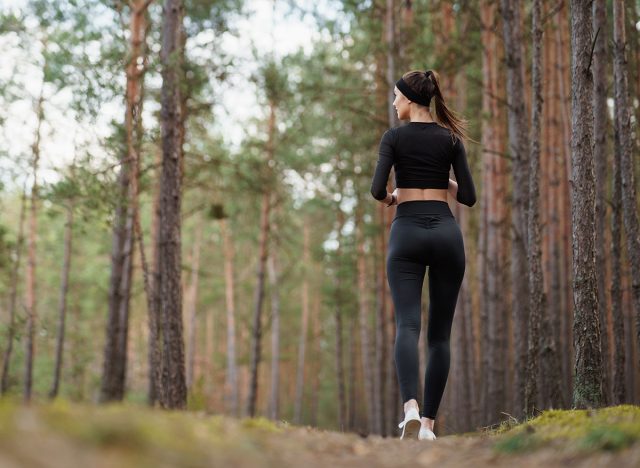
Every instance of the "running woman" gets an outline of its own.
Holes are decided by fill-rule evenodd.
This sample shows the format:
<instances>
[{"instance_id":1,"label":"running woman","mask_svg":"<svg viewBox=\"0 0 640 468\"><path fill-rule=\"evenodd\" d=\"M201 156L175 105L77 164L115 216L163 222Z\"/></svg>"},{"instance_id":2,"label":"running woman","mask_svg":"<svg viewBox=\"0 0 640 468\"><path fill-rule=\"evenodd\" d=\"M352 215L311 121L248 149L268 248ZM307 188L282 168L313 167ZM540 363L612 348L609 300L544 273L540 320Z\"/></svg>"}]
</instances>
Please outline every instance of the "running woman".
<instances>
[{"instance_id":1,"label":"running woman","mask_svg":"<svg viewBox=\"0 0 640 468\"><path fill-rule=\"evenodd\" d=\"M430 70L406 72L395 84L393 104L400 120L410 120L406 125L389 129L381 136L379 155L371 186L372 197L388 206L397 205L396 213L391 225L386 260L387 276L394 306L397 329L394 351L395 364L406 418L399 425L402 430L401 439L435 440L434 423L447 380L450 366L450 334L459 290L464 276L466 260L462 232L447 202L447 192L460 203L472 207L476 201L475 187L468 165L463 139L467 139L466 121L458 118L446 105L440 90L438 74ZM428 345L428 360L426 368L422 412L417 400L418 358L418 344L421 327L421 299L423 283L427 265L429 286ZM386 187L392 165L395 169L396 189L388 194ZM433 118L429 108L433 98L437 120ZM452 166L456 181L448 178Z\"/></svg>"}]
</instances>

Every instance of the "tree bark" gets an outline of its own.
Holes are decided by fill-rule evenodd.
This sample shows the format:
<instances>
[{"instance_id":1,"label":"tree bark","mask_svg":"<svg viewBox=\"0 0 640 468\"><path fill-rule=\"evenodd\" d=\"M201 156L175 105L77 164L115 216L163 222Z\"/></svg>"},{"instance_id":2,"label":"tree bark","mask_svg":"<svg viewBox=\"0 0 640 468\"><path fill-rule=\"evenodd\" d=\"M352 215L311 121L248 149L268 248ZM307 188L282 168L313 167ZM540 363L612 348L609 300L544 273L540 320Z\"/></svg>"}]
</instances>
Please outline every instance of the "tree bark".
<instances>
[{"instance_id":1,"label":"tree bark","mask_svg":"<svg viewBox=\"0 0 640 468\"><path fill-rule=\"evenodd\" d=\"M138 137L141 133L139 126L142 108L142 94L144 67L139 62L142 57L144 63L146 32L146 10L143 0L138 0L130 6L130 52L126 68L125 146L126 150L121 159L121 165L118 180L118 197L115 210L112 239L111 271L109 289L109 309L107 323L100 401L120 400L124 397L126 373L130 294L132 278L132 259L134 243L134 235L136 186L132 180L135 175L139 149Z\"/></svg>"},{"instance_id":2,"label":"tree bark","mask_svg":"<svg viewBox=\"0 0 640 468\"><path fill-rule=\"evenodd\" d=\"M366 432L369 433L373 431L374 427L373 423L375 419L374 410L374 398L373 377L371 357L373 354L370 338L370 316L371 312L370 303L370 295L367 285L367 273L365 249L366 238L364 232L364 225L362 201L358 200L355 211L357 262L358 288L358 310L359 320L361 364L363 372L364 398L364 406L366 426Z\"/></svg>"},{"instance_id":3,"label":"tree bark","mask_svg":"<svg viewBox=\"0 0 640 468\"><path fill-rule=\"evenodd\" d=\"M622 281L621 264L622 242L622 192L620 155L621 155L619 132L615 131L614 136L613 171L613 184L611 230L611 262L612 266L611 285L611 298L614 344L613 393L612 404L622 404L626 402L626 358L625 321L622 304Z\"/></svg>"},{"instance_id":4,"label":"tree bark","mask_svg":"<svg viewBox=\"0 0 640 468\"><path fill-rule=\"evenodd\" d=\"M634 151L632 135L627 63L626 53L625 6L623 0L613 0L614 45L615 123L619 139L623 221L626 235L628 257L631 270L631 282L632 302L635 313L635 325L638 345L640 346L640 228L638 220L638 207L634 172L635 172L633 152Z\"/></svg>"},{"instance_id":5,"label":"tree bark","mask_svg":"<svg viewBox=\"0 0 640 468\"><path fill-rule=\"evenodd\" d=\"M277 421L279 418L280 366L280 309L279 284L279 274L275 248L272 248L268 260L268 272L270 284L271 306L271 313L272 317L271 324L271 382L269 412L270 419ZM273 230L275 238L275 225Z\"/></svg>"},{"instance_id":6,"label":"tree bark","mask_svg":"<svg viewBox=\"0 0 640 468\"><path fill-rule=\"evenodd\" d=\"M526 361L528 337L529 297L527 254L527 197L529 193L527 150L527 126L524 97L524 68L522 60L522 37L519 2L512 0L501 0L501 10L504 26L503 30L507 76L506 86L508 103L509 154L511 159L512 183L512 227L511 274L513 291L512 314L514 318L517 370L515 390L519 395L516 401L523 401L525 381L524 365ZM494 361L494 371L487 377L491 379L492 388L489 397L493 401L498 402L503 400L501 363ZM494 413L490 415L492 420L500 416ZM495 351L501 354L501 350Z\"/></svg>"},{"instance_id":7,"label":"tree bark","mask_svg":"<svg viewBox=\"0 0 640 468\"><path fill-rule=\"evenodd\" d=\"M37 124L34 142L32 146L32 164L33 182L31 191L30 202L28 242L28 256L25 295L25 306L27 314L27 331L26 335L24 395L25 402L31 402L33 365L35 350L35 331L37 316L36 285L37 231L37 214L38 192L37 175L40 156L40 150L42 124L44 120L44 81L41 87L36 109L37 117ZM47 66L46 59L42 69L46 74ZM46 57L46 42L44 46Z\"/></svg>"},{"instance_id":8,"label":"tree bark","mask_svg":"<svg viewBox=\"0 0 640 468\"><path fill-rule=\"evenodd\" d=\"M161 183L162 152L158 149L156 158L157 178L153 204L151 234L151 244L152 248L151 257L152 262L147 275L147 295L149 326L149 346L148 353L149 371L148 394L148 403L151 407L160 402L162 383L162 355L161 326L162 322L160 300L160 274L159 270L160 258L160 217ZM143 272L147 271L146 262L141 242L141 253ZM140 240L140 231L138 227L138 235ZM139 214L137 214L138 222L139 226Z\"/></svg>"},{"instance_id":9,"label":"tree bark","mask_svg":"<svg viewBox=\"0 0 640 468\"><path fill-rule=\"evenodd\" d=\"M195 239L192 252L192 260L191 264L192 270L188 301L188 315L189 321L188 338L187 369L186 384L188 390L192 390L195 378L196 344L197 315L198 307L197 303L199 282L200 261L203 225L201 220L199 220L196 227Z\"/></svg>"},{"instance_id":10,"label":"tree bark","mask_svg":"<svg viewBox=\"0 0 640 468\"><path fill-rule=\"evenodd\" d=\"M601 353L600 348L600 326L597 313L598 309L595 256L595 183L593 153L592 149L593 95L593 78L590 68L590 55L592 42L591 25L591 11L592 1L583 1L571 0L572 85L572 124L571 147L572 170L571 187L573 267L574 315L574 348L576 353L573 403L576 408L597 407L602 403Z\"/></svg>"},{"instance_id":11,"label":"tree bark","mask_svg":"<svg viewBox=\"0 0 640 468\"><path fill-rule=\"evenodd\" d=\"M262 203L260 229L260 235L259 256L257 268L257 281L254 300L253 329L249 392L247 407L247 411L250 417L255 416L258 387L258 369L260 364L262 327L261 320L264 296L266 263L268 258L270 227L271 229L271 198L268 186L262 196ZM269 102L270 110L267 129L268 137L266 149L267 160L266 167L269 172L275 161L275 148L274 144L276 128L276 107L274 102ZM273 174L268 173L269 181Z\"/></svg>"},{"instance_id":12,"label":"tree bark","mask_svg":"<svg viewBox=\"0 0 640 468\"><path fill-rule=\"evenodd\" d=\"M532 64L532 117L530 145L528 226L528 260L530 269L528 278L530 295L529 300L529 319L528 323L529 333L524 408L526 417L533 416L538 394L537 384L539 365L538 355L540 346L540 323L546 307L546 296L544 291L541 258L539 211L540 196L539 192L541 115L542 111L542 83L541 79L542 57L542 39L543 31L541 21L541 0L534 0L532 10L533 51Z\"/></svg>"},{"instance_id":13,"label":"tree bark","mask_svg":"<svg viewBox=\"0 0 640 468\"><path fill-rule=\"evenodd\" d=\"M608 64L606 46L607 27L606 6L606 0L595 0L593 16L593 30L596 35L593 59L594 79L594 150L596 189L595 209L596 213L596 239L595 243L596 253L596 263L599 267L596 271L597 277L598 313L601 326L600 343L602 352L603 404L606 405L611 399L611 379L609 375L610 359L609 332L607 298L605 285L608 262L606 251L605 229L606 223L607 155L606 141L608 117L607 98L607 74Z\"/></svg>"},{"instance_id":14,"label":"tree bark","mask_svg":"<svg viewBox=\"0 0 640 468\"><path fill-rule=\"evenodd\" d=\"M345 382L343 332L343 317L341 283L339 272L339 264L337 261L335 265L334 290L334 305L336 352L335 356L336 360L336 382L337 386L338 426L340 431L346 431L346 397ZM337 228L338 247L335 253L336 259L340 259L343 239L341 234L345 223L344 214L340 206L337 206Z\"/></svg>"},{"instance_id":15,"label":"tree bark","mask_svg":"<svg viewBox=\"0 0 640 468\"><path fill-rule=\"evenodd\" d=\"M302 263L303 267L302 290L302 302L301 329L299 337L298 352L298 357L296 375L296 391L294 407L294 423L298 425L302 423L302 409L304 393L304 379L306 345L308 333L309 311L309 273L311 265L310 262L310 240L309 223L307 219L303 225L303 259Z\"/></svg>"},{"instance_id":16,"label":"tree bark","mask_svg":"<svg viewBox=\"0 0 640 468\"><path fill-rule=\"evenodd\" d=\"M160 304L163 342L162 349L162 387L161 403L164 408L185 408L187 397L186 392L182 309L181 270L181 223L182 173L184 122L181 87L183 82L183 15L184 9L182 0L165 0L163 21L161 57L163 79L161 97L161 129L163 153L162 166L160 216L160 259L159 263L160 281Z\"/></svg>"},{"instance_id":17,"label":"tree bark","mask_svg":"<svg viewBox=\"0 0 640 468\"><path fill-rule=\"evenodd\" d=\"M235 302L234 259L235 255L233 237L229 232L231 228L227 226L228 220L224 217L220 222L220 227L222 234L224 258L225 286L226 319L227 325L226 329L227 337L227 356L226 397L228 406L232 414L237 416L239 408L238 391L239 393L236 357L236 349Z\"/></svg>"},{"instance_id":18,"label":"tree bark","mask_svg":"<svg viewBox=\"0 0 640 468\"><path fill-rule=\"evenodd\" d=\"M49 398L55 398L58 394L63 358L63 352L65 340L65 324L67 299L72 251L73 213L73 201L67 208L67 216L65 228L64 256L62 274L62 279L60 288L58 330L56 348L56 357L54 371L54 378L52 387L49 393Z\"/></svg>"}]
</instances>

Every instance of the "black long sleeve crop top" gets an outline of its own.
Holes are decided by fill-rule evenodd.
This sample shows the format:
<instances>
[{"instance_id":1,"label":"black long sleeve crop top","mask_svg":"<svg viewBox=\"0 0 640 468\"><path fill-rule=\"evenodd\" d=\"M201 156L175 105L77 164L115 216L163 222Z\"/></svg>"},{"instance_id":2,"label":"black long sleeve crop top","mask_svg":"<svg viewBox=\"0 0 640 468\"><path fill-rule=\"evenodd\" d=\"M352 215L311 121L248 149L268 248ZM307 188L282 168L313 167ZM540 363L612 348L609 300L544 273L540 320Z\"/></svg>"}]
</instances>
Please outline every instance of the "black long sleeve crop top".
<instances>
[{"instance_id":1,"label":"black long sleeve crop top","mask_svg":"<svg viewBox=\"0 0 640 468\"><path fill-rule=\"evenodd\" d=\"M434 188L447 189L449 184L449 170L452 166L458 185L456 200L468 206L473 206L476 201L475 187L468 165L465 148L461 139L456 136L453 142L450 130L434 122L410 122L403 126L388 129L383 135L380 142L378 159L371 186L371 195L378 200L383 200L387 195L386 187L392 164L395 168L396 187L401 188Z\"/></svg>"}]
</instances>

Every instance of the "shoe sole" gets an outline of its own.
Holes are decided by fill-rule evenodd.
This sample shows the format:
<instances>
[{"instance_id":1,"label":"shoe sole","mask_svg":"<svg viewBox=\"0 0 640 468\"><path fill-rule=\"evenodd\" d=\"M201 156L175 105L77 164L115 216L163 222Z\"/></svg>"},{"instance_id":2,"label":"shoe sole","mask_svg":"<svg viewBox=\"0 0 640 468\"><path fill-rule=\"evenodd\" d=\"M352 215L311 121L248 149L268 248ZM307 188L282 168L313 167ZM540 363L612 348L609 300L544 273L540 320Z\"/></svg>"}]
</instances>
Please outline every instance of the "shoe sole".
<instances>
[{"instance_id":1,"label":"shoe sole","mask_svg":"<svg viewBox=\"0 0 640 468\"><path fill-rule=\"evenodd\" d=\"M403 428L403 432L400 439L411 439L418 440L418 436L421 425L421 421L413 419L407 422Z\"/></svg>"}]
</instances>

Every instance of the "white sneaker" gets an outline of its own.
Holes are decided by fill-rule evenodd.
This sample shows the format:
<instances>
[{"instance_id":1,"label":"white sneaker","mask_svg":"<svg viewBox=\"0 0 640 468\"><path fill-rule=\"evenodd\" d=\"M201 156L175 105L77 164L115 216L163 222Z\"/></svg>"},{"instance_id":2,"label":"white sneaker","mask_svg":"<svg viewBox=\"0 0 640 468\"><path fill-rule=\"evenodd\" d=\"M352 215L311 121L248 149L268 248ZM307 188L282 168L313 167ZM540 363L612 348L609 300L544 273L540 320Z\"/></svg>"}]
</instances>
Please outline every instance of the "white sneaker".
<instances>
[{"instance_id":1,"label":"white sneaker","mask_svg":"<svg viewBox=\"0 0 640 468\"><path fill-rule=\"evenodd\" d=\"M425 427L421 427L419 431L418 438L418 440L436 440L436 437L434 433L429 429Z\"/></svg>"},{"instance_id":2,"label":"white sneaker","mask_svg":"<svg viewBox=\"0 0 640 468\"><path fill-rule=\"evenodd\" d=\"M421 427L421 421L419 413L415 408L411 408L406 412L404 421L399 424L398 427L403 429L400 439L417 439L419 431Z\"/></svg>"}]
</instances>

